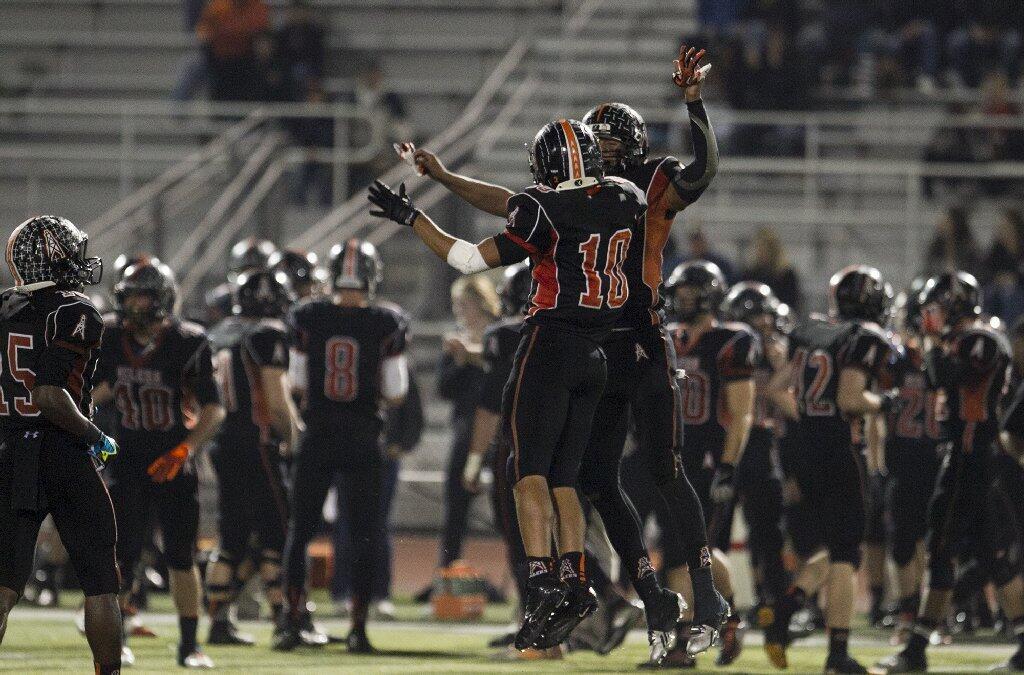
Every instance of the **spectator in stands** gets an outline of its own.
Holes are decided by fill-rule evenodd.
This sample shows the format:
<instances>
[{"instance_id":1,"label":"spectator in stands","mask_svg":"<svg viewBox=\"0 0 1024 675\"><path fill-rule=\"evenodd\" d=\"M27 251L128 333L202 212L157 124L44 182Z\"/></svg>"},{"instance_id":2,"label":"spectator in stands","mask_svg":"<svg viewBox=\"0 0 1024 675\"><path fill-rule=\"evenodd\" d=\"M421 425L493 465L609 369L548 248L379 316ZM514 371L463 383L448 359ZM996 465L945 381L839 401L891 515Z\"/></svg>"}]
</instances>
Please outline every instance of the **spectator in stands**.
<instances>
[{"instance_id":1,"label":"spectator in stands","mask_svg":"<svg viewBox=\"0 0 1024 675\"><path fill-rule=\"evenodd\" d=\"M981 159L995 162L1024 161L1024 132L1018 127L1005 128L993 127L982 131L979 140L979 152ZM995 71L986 76L981 86L981 112L995 118L1018 118L1021 110L1015 100L1016 96L1011 91L1007 75L1001 71ZM1022 184L1019 180L1000 178L985 180L986 193L996 195L1003 194Z\"/></svg>"},{"instance_id":2,"label":"spectator in stands","mask_svg":"<svg viewBox=\"0 0 1024 675\"><path fill-rule=\"evenodd\" d=\"M676 260L676 264L690 260L705 260L715 263L720 269L729 284L736 282L735 268L733 264L725 255L718 252L713 249L702 227L696 226L689 232L688 237L689 251ZM665 273L671 273L671 267Z\"/></svg>"},{"instance_id":3,"label":"spectator in stands","mask_svg":"<svg viewBox=\"0 0 1024 675\"><path fill-rule=\"evenodd\" d=\"M859 51L865 56L871 55L877 59L875 75L881 88L889 86L915 86L924 93L931 93L936 89L941 55L940 30L949 26L953 20L953 9L951 0L875 0L871 5L873 25L862 33L859 40Z\"/></svg>"},{"instance_id":4,"label":"spectator in stands","mask_svg":"<svg viewBox=\"0 0 1024 675\"><path fill-rule=\"evenodd\" d=\"M208 67L205 49L193 49L182 58L178 66L178 77L171 95L172 100L181 102L190 100L195 98L206 84ZM207 0L184 0L183 5L184 32L190 35L194 35Z\"/></svg>"},{"instance_id":5,"label":"spectator in stands","mask_svg":"<svg viewBox=\"0 0 1024 675\"><path fill-rule=\"evenodd\" d=\"M269 27L269 12L264 0L210 0L203 12L195 31L207 54L210 79L210 99L217 101L245 101L260 100L264 95L257 58L257 50L260 39L265 37Z\"/></svg>"},{"instance_id":6,"label":"spectator in stands","mask_svg":"<svg viewBox=\"0 0 1024 675\"><path fill-rule=\"evenodd\" d=\"M1019 74L1021 59L1021 27L1024 23L1024 4L1017 0L972 0L957 3L957 27L951 31L947 43L952 78L967 86L978 87L989 73L1001 69L1015 82Z\"/></svg>"},{"instance_id":7,"label":"spectator in stands","mask_svg":"<svg viewBox=\"0 0 1024 675\"><path fill-rule=\"evenodd\" d=\"M931 276L944 272L959 270L965 271L977 276L979 271L979 250L969 222L969 215L964 208L954 207L946 210L938 222L935 235L928 246L924 263L923 275Z\"/></svg>"},{"instance_id":8,"label":"spectator in stands","mask_svg":"<svg viewBox=\"0 0 1024 675\"><path fill-rule=\"evenodd\" d=\"M306 157L300 168L292 198L293 203L307 205L311 191L321 206L331 205L332 200L332 180L331 167L317 156L320 152L332 149L334 145L334 119L330 117L297 117L289 120L289 128L296 143L305 149ZM328 102L327 94L322 87L321 80L311 79L307 84L304 102L312 104L320 104Z\"/></svg>"},{"instance_id":9,"label":"spectator in stands","mask_svg":"<svg viewBox=\"0 0 1024 675\"><path fill-rule=\"evenodd\" d=\"M788 305L793 311L799 311L802 299L799 277L790 263L776 231L770 227L760 227L754 236L747 266L740 275L741 279L760 282L769 286L780 300Z\"/></svg>"},{"instance_id":10,"label":"spectator in stands","mask_svg":"<svg viewBox=\"0 0 1024 675\"><path fill-rule=\"evenodd\" d=\"M285 12L283 23L275 35L275 41L289 79L299 91L307 91L314 82L322 82L324 75L324 65L326 57L326 31L307 0L291 0Z\"/></svg>"},{"instance_id":11,"label":"spectator in stands","mask_svg":"<svg viewBox=\"0 0 1024 675\"><path fill-rule=\"evenodd\" d=\"M977 145L974 132L951 119L938 127L926 146L923 158L926 163L971 163L978 160L975 146ZM976 183L975 179L944 177L937 177L925 176L922 180L925 195L930 198L936 195L937 188L942 187L948 190L970 190ZM951 103L948 110L948 118L956 118L967 114L971 111L965 103Z\"/></svg>"},{"instance_id":12,"label":"spectator in stands","mask_svg":"<svg viewBox=\"0 0 1024 675\"><path fill-rule=\"evenodd\" d=\"M979 281L983 284L985 311L999 317L1009 324L1014 322L1019 316L1024 315L1024 217L1019 210L1007 209L1001 213L992 244L985 256Z\"/></svg>"},{"instance_id":13,"label":"spectator in stands","mask_svg":"<svg viewBox=\"0 0 1024 675\"><path fill-rule=\"evenodd\" d=\"M500 315L500 302L493 284L486 276L478 275L458 278L451 288L452 309L458 326L457 330L444 338L443 351L438 367L438 390L440 397L452 403L450 419L452 434L451 448L446 471L445 496L445 515L439 550L438 566L444 568L460 558L468 524L468 517L474 495L466 490L462 481L463 470L468 455L478 395L483 376L482 342L485 328Z\"/></svg>"},{"instance_id":14,"label":"spectator in stands","mask_svg":"<svg viewBox=\"0 0 1024 675\"><path fill-rule=\"evenodd\" d=\"M367 185L393 165L395 161L395 155L392 147L392 143L407 141L414 136L408 120L407 107L399 94L385 89L384 72L379 63L371 63L358 75L354 96L354 103L370 116L380 121L379 129L382 137L372 138L365 137L369 132L364 125L355 126L351 137L354 145L360 146L368 141L378 143L380 151L376 157L366 163L352 166L350 185L357 188Z\"/></svg>"}]
</instances>

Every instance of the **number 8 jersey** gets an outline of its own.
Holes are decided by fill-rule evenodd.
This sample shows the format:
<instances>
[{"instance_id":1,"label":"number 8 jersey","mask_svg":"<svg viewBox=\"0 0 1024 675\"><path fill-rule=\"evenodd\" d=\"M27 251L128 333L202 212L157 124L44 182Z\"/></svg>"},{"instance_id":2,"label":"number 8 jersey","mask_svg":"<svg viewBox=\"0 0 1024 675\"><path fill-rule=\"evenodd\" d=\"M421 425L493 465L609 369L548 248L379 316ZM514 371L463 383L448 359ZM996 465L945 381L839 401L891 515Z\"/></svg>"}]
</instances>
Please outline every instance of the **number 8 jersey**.
<instances>
[{"instance_id":1,"label":"number 8 jersey","mask_svg":"<svg viewBox=\"0 0 1024 675\"><path fill-rule=\"evenodd\" d=\"M207 404L220 402L213 374L212 350L204 331L200 325L168 318L148 346L140 344L120 321L107 326L103 336L95 381L108 383L113 389L113 403L117 427L114 434L122 448L118 464L144 470L150 463L182 442L189 433L188 423L193 411Z\"/></svg>"},{"instance_id":2,"label":"number 8 jersey","mask_svg":"<svg viewBox=\"0 0 1024 675\"><path fill-rule=\"evenodd\" d=\"M337 430L339 420L354 420L381 426L381 371L384 360L401 355L405 351L407 322L400 310L381 304L359 307L339 306L330 299L316 299L302 302L291 310L288 321L292 334L292 347L301 355L305 355L306 398L303 415L309 430Z\"/></svg>"}]
</instances>

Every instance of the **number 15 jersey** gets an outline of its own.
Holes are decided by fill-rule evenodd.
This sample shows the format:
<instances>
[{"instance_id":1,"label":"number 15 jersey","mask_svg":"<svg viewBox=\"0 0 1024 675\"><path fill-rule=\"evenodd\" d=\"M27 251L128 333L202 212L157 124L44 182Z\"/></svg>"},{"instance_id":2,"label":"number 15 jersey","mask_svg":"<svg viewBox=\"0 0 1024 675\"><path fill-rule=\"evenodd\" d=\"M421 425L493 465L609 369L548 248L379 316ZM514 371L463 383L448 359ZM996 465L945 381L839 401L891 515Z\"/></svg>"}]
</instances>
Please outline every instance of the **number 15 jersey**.
<instances>
[{"instance_id":1,"label":"number 15 jersey","mask_svg":"<svg viewBox=\"0 0 1024 675\"><path fill-rule=\"evenodd\" d=\"M328 298L305 301L294 307L289 316L289 326L293 333L293 348L306 356L306 396L304 418L310 430L337 430L337 420L361 420L380 429L383 423L381 412L381 368L384 360L402 354L406 345L407 321L401 312L388 306L342 307Z\"/></svg>"}]
</instances>

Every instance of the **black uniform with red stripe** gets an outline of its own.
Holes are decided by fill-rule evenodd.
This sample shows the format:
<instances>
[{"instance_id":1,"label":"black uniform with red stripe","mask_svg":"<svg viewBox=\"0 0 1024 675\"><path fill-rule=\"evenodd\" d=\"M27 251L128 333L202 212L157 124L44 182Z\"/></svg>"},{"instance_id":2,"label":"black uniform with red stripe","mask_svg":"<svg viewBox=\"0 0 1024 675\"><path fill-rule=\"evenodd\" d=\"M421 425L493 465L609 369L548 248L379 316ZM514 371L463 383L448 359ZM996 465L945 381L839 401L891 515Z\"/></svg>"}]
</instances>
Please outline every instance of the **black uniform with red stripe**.
<instances>
[{"instance_id":1,"label":"black uniform with red stripe","mask_svg":"<svg viewBox=\"0 0 1024 675\"><path fill-rule=\"evenodd\" d=\"M287 500L279 452L279 441L272 429L262 383L262 371L265 367L287 372L289 352L287 330L283 322L273 319L252 319L235 316L226 319L217 328L216 376L226 415L210 458L218 477L220 552L236 563L244 557L252 534L258 534L260 550L280 555L284 547L287 525Z\"/></svg>"},{"instance_id":2,"label":"black uniform with red stripe","mask_svg":"<svg viewBox=\"0 0 1024 675\"><path fill-rule=\"evenodd\" d=\"M369 601L373 591L374 571L383 530L381 486L382 474L381 434L383 429L381 373L385 360L402 356L406 347L407 320L400 310L385 305L341 306L329 298L301 301L287 317L294 349L305 359L306 387L303 414L307 429L294 465L289 527L285 553L285 578L291 606L297 606L293 599L304 591L307 576L306 550L320 523L324 500L338 473L348 473L352 478L348 484L357 488L348 494L339 494L339 508L347 510L354 545L351 574L353 597Z\"/></svg>"},{"instance_id":3,"label":"black uniform with red stripe","mask_svg":"<svg viewBox=\"0 0 1024 675\"><path fill-rule=\"evenodd\" d=\"M103 327L100 315L84 294L49 287L29 292L17 287L0 294L0 360L0 430L4 439L0 451L0 558L0 585L21 594L31 571L37 535L44 516L51 514L86 596L117 592L119 583L114 554L116 534L115 519L107 491L88 452L88 445L47 421L32 401L32 388L41 384L65 388L85 417L92 417L92 383Z\"/></svg>"},{"instance_id":4,"label":"black uniform with red stripe","mask_svg":"<svg viewBox=\"0 0 1024 675\"><path fill-rule=\"evenodd\" d=\"M599 344L618 321L631 289L622 269L647 205L644 194L631 183L617 178L585 179L563 182L557 190L535 185L509 199L507 230L494 238L504 265L532 257L534 287L513 372L503 394L503 415L513 457L513 481L528 475L545 475L553 486L575 485L596 408L606 380L605 360Z\"/></svg>"},{"instance_id":5,"label":"black uniform with red stripe","mask_svg":"<svg viewBox=\"0 0 1024 675\"><path fill-rule=\"evenodd\" d=\"M944 393L928 380L924 365L924 357L920 350L910 346L901 346L895 350L883 384L898 388L899 403L886 418L886 437L885 462L890 478L887 500L892 523L892 554L897 566L905 566L913 559L917 544L926 535L928 506L933 492L940 465L939 447L944 437Z\"/></svg>"},{"instance_id":6,"label":"black uniform with red stripe","mask_svg":"<svg viewBox=\"0 0 1024 675\"><path fill-rule=\"evenodd\" d=\"M841 372L848 367L863 370L872 383L888 360L892 345L877 324L858 321L831 322L811 319L796 328L790 336L789 354L795 380L795 391L800 418L799 422L790 425L793 470L806 508L795 509L793 513L816 519L816 526L806 529L819 531L833 562L859 563L859 548L865 532L866 520L864 490L863 459L854 443L852 421L841 412L836 402Z\"/></svg>"},{"instance_id":7,"label":"black uniform with red stripe","mask_svg":"<svg viewBox=\"0 0 1024 675\"><path fill-rule=\"evenodd\" d=\"M998 410L1009 373L1010 348L1005 336L979 321L969 328L952 333L941 347L934 348L926 357L926 369L931 387L942 388L946 395L948 410L947 428L951 449L943 463L929 509L927 542L930 556L930 587L938 589L953 588L953 561L964 544L975 544L974 552L997 586L1007 583L1017 572L1016 556L1010 554L1018 536L1011 509L1005 508L1005 497L994 483L993 453L999 430Z\"/></svg>"},{"instance_id":8,"label":"black uniform with red stripe","mask_svg":"<svg viewBox=\"0 0 1024 675\"><path fill-rule=\"evenodd\" d=\"M724 448L729 421L724 390L728 383L752 379L755 366L761 358L760 340L746 324L728 322L716 325L694 336L685 326L674 326L672 330L676 345L678 367L685 371L683 394L683 421L687 443L683 453L683 465L701 500L706 519L714 522L709 537L714 546L726 552L729 548L731 510L725 509L716 514L711 502L710 486Z\"/></svg>"},{"instance_id":9,"label":"black uniform with red stripe","mask_svg":"<svg viewBox=\"0 0 1024 675\"><path fill-rule=\"evenodd\" d=\"M168 318L148 345L141 345L123 322L108 325L104 334L96 376L97 382L106 383L112 388L115 426L113 434L122 448L111 468L111 495L119 523L118 554L126 588L130 586L154 510L162 532L166 563L173 569L187 569L192 566L199 519L198 482L194 460L190 458L176 478L164 483L155 483L146 472L151 463L184 441L189 432L188 419L195 409L220 401L213 374L212 350L203 329L199 325Z\"/></svg>"}]
</instances>

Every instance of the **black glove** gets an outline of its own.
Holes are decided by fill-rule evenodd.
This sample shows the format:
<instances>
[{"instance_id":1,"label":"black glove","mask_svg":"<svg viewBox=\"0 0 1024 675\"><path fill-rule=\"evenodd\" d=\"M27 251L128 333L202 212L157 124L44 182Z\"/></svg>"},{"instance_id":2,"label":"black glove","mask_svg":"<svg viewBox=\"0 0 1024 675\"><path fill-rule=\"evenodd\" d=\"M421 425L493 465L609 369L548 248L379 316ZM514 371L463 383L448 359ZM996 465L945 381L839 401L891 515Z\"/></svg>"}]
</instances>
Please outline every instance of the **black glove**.
<instances>
[{"instance_id":1,"label":"black glove","mask_svg":"<svg viewBox=\"0 0 1024 675\"><path fill-rule=\"evenodd\" d=\"M406 186L402 183L397 194L387 185L378 180L370 186L368 200L381 210L370 210L370 215L389 219L399 224L411 227L420 212L413 205L406 193Z\"/></svg>"},{"instance_id":2,"label":"black glove","mask_svg":"<svg viewBox=\"0 0 1024 675\"><path fill-rule=\"evenodd\" d=\"M898 389L890 389L880 394L881 403L879 412L882 414L887 414L892 413L897 415L900 411L900 401Z\"/></svg>"},{"instance_id":3,"label":"black glove","mask_svg":"<svg viewBox=\"0 0 1024 675\"><path fill-rule=\"evenodd\" d=\"M735 468L732 464L721 463L714 474L710 488L710 495L713 502L717 504L722 504L730 502L734 497L735 493L734 482Z\"/></svg>"}]
</instances>

